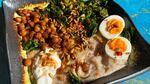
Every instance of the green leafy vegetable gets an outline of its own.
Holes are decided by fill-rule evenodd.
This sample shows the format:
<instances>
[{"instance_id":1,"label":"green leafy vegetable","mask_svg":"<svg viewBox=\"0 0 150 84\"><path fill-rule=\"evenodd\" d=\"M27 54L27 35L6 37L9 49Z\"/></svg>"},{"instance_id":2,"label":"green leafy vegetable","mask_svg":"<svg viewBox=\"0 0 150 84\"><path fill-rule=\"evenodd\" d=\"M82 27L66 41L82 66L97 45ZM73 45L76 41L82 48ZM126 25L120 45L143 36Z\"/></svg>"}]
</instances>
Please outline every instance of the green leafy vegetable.
<instances>
[{"instance_id":1,"label":"green leafy vegetable","mask_svg":"<svg viewBox=\"0 0 150 84\"><path fill-rule=\"evenodd\" d=\"M99 13L103 18L108 16L108 10L105 8L101 9L101 11Z\"/></svg>"},{"instance_id":2,"label":"green leafy vegetable","mask_svg":"<svg viewBox=\"0 0 150 84\"><path fill-rule=\"evenodd\" d=\"M71 10L70 9L66 7L66 8L63 9L64 14L67 16L70 14Z\"/></svg>"},{"instance_id":3,"label":"green leafy vegetable","mask_svg":"<svg viewBox=\"0 0 150 84\"><path fill-rule=\"evenodd\" d=\"M68 24L68 20L66 16L62 16L62 18L61 16L59 20L61 24L62 22L66 27Z\"/></svg>"},{"instance_id":4,"label":"green leafy vegetable","mask_svg":"<svg viewBox=\"0 0 150 84\"><path fill-rule=\"evenodd\" d=\"M82 84L82 83L78 76L76 76L70 69L69 72L68 72L71 84Z\"/></svg>"},{"instance_id":5,"label":"green leafy vegetable","mask_svg":"<svg viewBox=\"0 0 150 84\"><path fill-rule=\"evenodd\" d=\"M60 7L53 4L49 4L45 9L44 11L48 13L52 18L56 18L61 16L62 14L63 16L63 12Z\"/></svg>"},{"instance_id":6,"label":"green leafy vegetable","mask_svg":"<svg viewBox=\"0 0 150 84\"><path fill-rule=\"evenodd\" d=\"M130 31L131 37L133 37L135 32L135 28L131 27L129 31Z\"/></svg>"},{"instance_id":7,"label":"green leafy vegetable","mask_svg":"<svg viewBox=\"0 0 150 84\"><path fill-rule=\"evenodd\" d=\"M52 0L52 3L56 5L59 5L60 1L61 0Z\"/></svg>"},{"instance_id":8,"label":"green leafy vegetable","mask_svg":"<svg viewBox=\"0 0 150 84\"><path fill-rule=\"evenodd\" d=\"M137 65L138 57L140 53L138 51L135 46L132 46L132 50L127 63L128 63L129 66L133 66Z\"/></svg>"},{"instance_id":9,"label":"green leafy vegetable","mask_svg":"<svg viewBox=\"0 0 150 84\"><path fill-rule=\"evenodd\" d=\"M89 3L90 6L88 7L90 7L93 9L92 13L93 11L94 15L96 15L103 18L107 16L108 16L107 5L107 1L109 0L93 0Z\"/></svg>"},{"instance_id":10,"label":"green leafy vegetable","mask_svg":"<svg viewBox=\"0 0 150 84\"><path fill-rule=\"evenodd\" d=\"M124 37L126 37L130 42L131 40L131 35L129 31L125 31L127 32L123 32L122 35Z\"/></svg>"},{"instance_id":11,"label":"green leafy vegetable","mask_svg":"<svg viewBox=\"0 0 150 84\"><path fill-rule=\"evenodd\" d=\"M68 26L69 22L68 18L70 15L72 9L80 11L79 12L79 16L73 18L79 18L79 19L86 28L87 30L87 36L90 37L97 32L98 26L98 25L104 18L108 16L107 4L108 0L80 0L76 2L78 3L71 1L73 0L67 0L60 2L60 0L52 0L50 4L46 7L44 11L49 14L50 17L57 20L58 22L63 24L64 26Z\"/></svg>"},{"instance_id":12,"label":"green leafy vegetable","mask_svg":"<svg viewBox=\"0 0 150 84\"><path fill-rule=\"evenodd\" d=\"M23 43L23 49L26 50L30 51L34 50L39 49L40 46L38 42L34 40L30 40L29 42L25 43Z\"/></svg>"},{"instance_id":13,"label":"green leafy vegetable","mask_svg":"<svg viewBox=\"0 0 150 84\"><path fill-rule=\"evenodd\" d=\"M83 24L86 28L87 32L87 36L90 37L97 32L98 24L99 23L97 23L95 18L91 19L88 18L84 20Z\"/></svg>"},{"instance_id":14,"label":"green leafy vegetable","mask_svg":"<svg viewBox=\"0 0 150 84\"><path fill-rule=\"evenodd\" d=\"M58 2L61 0L53 0L50 2L52 3L48 5L44 10L45 13L48 13L51 18L55 19L60 23L61 23L65 26L69 25L68 24L68 17L71 11L70 8L64 6L66 5L62 4L62 5Z\"/></svg>"},{"instance_id":15,"label":"green leafy vegetable","mask_svg":"<svg viewBox=\"0 0 150 84\"><path fill-rule=\"evenodd\" d=\"M122 36L125 37L132 42L132 38L134 38L134 36L135 28L131 27L132 28L125 28L123 32L122 31Z\"/></svg>"},{"instance_id":16,"label":"green leafy vegetable","mask_svg":"<svg viewBox=\"0 0 150 84\"><path fill-rule=\"evenodd\" d=\"M83 25L86 27L87 31L87 36L90 37L97 32L99 22L100 23L107 15L108 17L108 12L107 7L102 4L107 4L107 1L109 0L91 0L83 1L83 0L77 4L80 5L78 6L80 14L79 18ZM83 5L85 6L80 6L82 5ZM84 14L84 19L83 17Z\"/></svg>"}]
</instances>

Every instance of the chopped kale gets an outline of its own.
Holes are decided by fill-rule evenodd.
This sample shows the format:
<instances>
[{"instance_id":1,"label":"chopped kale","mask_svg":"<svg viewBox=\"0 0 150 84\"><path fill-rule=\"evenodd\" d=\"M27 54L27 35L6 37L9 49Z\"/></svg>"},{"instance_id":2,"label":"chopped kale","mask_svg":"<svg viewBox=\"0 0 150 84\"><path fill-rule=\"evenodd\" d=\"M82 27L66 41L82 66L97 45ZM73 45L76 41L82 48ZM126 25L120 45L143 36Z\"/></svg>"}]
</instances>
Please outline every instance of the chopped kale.
<instances>
[{"instance_id":1,"label":"chopped kale","mask_svg":"<svg viewBox=\"0 0 150 84\"><path fill-rule=\"evenodd\" d=\"M122 31L122 36L125 37L132 42L132 40L134 37L135 28L131 27L132 28L125 28L123 32Z\"/></svg>"},{"instance_id":2,"label":"chopped kale","mask_svg":"<svg viewBox=\"0 0 150 84\"><path fill-rule=\"evenodd\" d=\"M82 82L79 78L79 77L74 74L70 69L68 73L70 80L71 84L82 84Z\"/></svg>"},{"instance_id":3,"label":"chopped kale","mask_svg":"<svg viewBox=\"0 0 150 84\"><path fill-rule=\"evenodd\" d=\"M60 24L61 22L64 26L68 26L69 22L68 18L70 15L72 8L74 8L79 11L79 16L78 16L74 18L79 18L79 19L86 28L87 30L87 36L90 37L94 34L95 34L98 28L99 23L106 17L108 16L108 13L106 5L107 5L108 0L79 0L77 3L69 4L73 2L71 0L67 0L63 1L63 3L62 5L59 1L61 0L52 0L50 4L46 7L44 11L48 13L49 14L51 18L56 19ZM92 22L88 23L88 21L89 20ZM83 16L84 14L84 18Z\"/></svg>"},{"instance_id":4,"label":"chopped kale","mask_svg":"<svg viewBox=\"0 0 150 84\"><path fill-rule=\"evenodd\" d=\"M29 51L30 51L34 50L39 49L40 46L38 42L34 40L31 40L26 43L23 43L23 49Z\"/></svg>"},{"instance_id":5,"label":"chopped kale","mask_svg":"<svg viewBox=\"0 0 150 84\"><path fill-rule=\"evenodd\" d=\"M83 25L85 25L87 32L88 33L86 33L88 37L90 37L97 32L98 24L99 23L97 23L95 18L93 19L87 18L86 20L85 18Z\"/></svg>"}]
</instances>

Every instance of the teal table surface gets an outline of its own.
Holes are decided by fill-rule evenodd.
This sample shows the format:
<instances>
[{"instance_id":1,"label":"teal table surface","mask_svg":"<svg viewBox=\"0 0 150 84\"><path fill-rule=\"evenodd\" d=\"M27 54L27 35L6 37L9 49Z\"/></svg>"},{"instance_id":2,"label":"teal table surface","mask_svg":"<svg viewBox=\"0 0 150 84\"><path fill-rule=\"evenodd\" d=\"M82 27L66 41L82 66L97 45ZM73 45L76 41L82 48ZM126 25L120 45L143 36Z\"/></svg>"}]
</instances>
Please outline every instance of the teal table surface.
<instances>
[{"instance_id":1,"label":"teal table surface","mask_svg":"<svg viewBox=\"0 0 150 84\"><path fill-rule=\"evenodd\" d=\"M128 14L132 20L138 30L144 39L150 44L150 0L115 0L115 2L119 4ZM150 71L148 72L147 72L143 74L129 80L123 82L120 84L150 84Z\"/></svg>"},{"instance_id":2,"label":"teal table surface","mask_svg":"<svg viewBox=\"0 0 150 84\"><path fill-rule=\"evenodd\" d=\"M150 0L115 0L115 2L119 4L128 14L131 18L136 27L144 39L150 44ZM122 82L120 83L122 84L150 84L150 71L133 78ZM0 8L2 5L3 4L0 4ZM1 3L3 1L1 0L0 0Z\"/></svg>"},{"instance_id":3,"label":"teal table surface","mask_svg":"<svg viewBox=\"0 0 150 84\"><path fill-rule=\"evenodd\" d=\"M124 7L124 9L128 14L130 16L136 27L144 39L150 44L150 20L149 22L150 18L150 0L115 0L115 2L117 2L123 9Z\"/></svg>"}]
</instances>

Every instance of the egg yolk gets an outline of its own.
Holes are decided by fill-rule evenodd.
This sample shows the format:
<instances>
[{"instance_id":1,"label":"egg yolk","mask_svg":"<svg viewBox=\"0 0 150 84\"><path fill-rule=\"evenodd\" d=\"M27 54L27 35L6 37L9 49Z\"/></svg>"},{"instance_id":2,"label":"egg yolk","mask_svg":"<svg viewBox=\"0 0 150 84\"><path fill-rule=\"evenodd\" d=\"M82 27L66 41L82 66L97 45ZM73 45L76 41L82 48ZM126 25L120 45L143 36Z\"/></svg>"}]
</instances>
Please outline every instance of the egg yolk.
<instances>
[{"instance_id":1,"label":"egg yolk","mask_svg":"<svg viewBox=\"0 0 150 84\"><path fill-rule=\"evenodd\" d=\"M120 52L124 52L127 48L127 46L125 42L120 38L116 38L112 40L108 43L108 44L111 50L112 49L113 51Z\"/></svg>"},{"instance_id":2,"label":"egg yolk","mask_svg":"<svg viewBox=\"0 0 150 84\"><path fill-rule=\"evenodd\" d=\"M120 20L114 19L112 19L108 21L107 24L107 31L111 33L112 34L117 34L121 32L123 28L123 24Z\"/></svg>"}]
</instances>

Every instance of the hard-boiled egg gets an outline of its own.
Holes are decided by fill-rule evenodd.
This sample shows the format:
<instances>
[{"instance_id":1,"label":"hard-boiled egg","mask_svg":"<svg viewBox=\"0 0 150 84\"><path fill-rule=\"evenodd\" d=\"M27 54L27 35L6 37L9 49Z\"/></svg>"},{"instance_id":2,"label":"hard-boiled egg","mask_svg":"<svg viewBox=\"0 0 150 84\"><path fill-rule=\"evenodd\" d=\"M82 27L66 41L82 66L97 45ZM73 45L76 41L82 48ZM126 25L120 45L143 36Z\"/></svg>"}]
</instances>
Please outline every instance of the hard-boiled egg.
<instances>
[{"instance_id":1,"label":"hard-boiled egg","mask_svg":"<svg viewBox=\"0 0 150 84\"><path fill-rule=\"evenodd\" d=\"M58 55L57 56L57 52L50 48L46 49L45 51L41 51L39 57L38 55L35 59L35 61L33 65L33 74L36 80L37 80L37 84L50 84L52 83L52 79L56 73L56 71L61 65L61 61Z\"/></svg>"},{"instance_id":2,"label":"hard-boiled egg","mask_svg":"<svg viewBox=\"0 0 150 84\"><path fill-rule=\"evenodd\" d=\"M112 15L108 17L103 20L100 25L99 28L100 33L105 37L105 38L110 39L114 38L120 35L123 30L125 26L125 24L124 20L121 16L117 15Z\"/></svg>"},{"instance_id":3,"label":"hard-boiled egg","mask_svg":"<svg viewBox=\"0 0 150 84\"><path fill-rule=\"evenodd\" d=\"M117 37L113 39L108 41L105 46L105 51L107 55L115 59L122 59L127 60L131 52L132 48L132 46L129 40L123 37Z\"/></svg>"}]
</instances>

